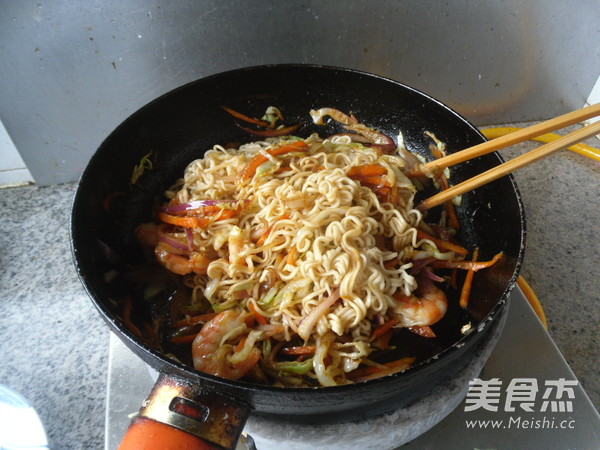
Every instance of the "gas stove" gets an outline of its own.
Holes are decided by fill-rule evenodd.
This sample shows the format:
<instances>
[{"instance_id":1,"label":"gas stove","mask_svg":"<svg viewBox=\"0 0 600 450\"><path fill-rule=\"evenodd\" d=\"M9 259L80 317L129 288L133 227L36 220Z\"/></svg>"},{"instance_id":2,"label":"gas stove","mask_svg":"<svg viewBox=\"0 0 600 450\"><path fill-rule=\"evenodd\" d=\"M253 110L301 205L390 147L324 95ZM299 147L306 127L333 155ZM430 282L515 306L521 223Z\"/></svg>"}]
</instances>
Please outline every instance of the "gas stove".
<instances>
[{"instance_id":1,"label":"gas stove","mask_svg":"<svg viewBox=\"0 0 600 450\"><path fill-rule=\"evenodd\" d=\"M496 346L488 351L484 344L476 349L485 363L464 368L455 379L439 386L428 396L407 407L358 422L343 422L320 425L299 424L258 416L250 416L238 448L263 450L276 449L369 449L435 449L442 443L445 448L529 448L599 448L600 439L594 430L600 429L600 417L573 373L517 285L510 295L505 327L496 331L502 334ZM156 374L140 359L124 346L118 338L111 334L106 419L105 450L117 449L129 423L152 388Z\"/></svg>"}]
</instances>

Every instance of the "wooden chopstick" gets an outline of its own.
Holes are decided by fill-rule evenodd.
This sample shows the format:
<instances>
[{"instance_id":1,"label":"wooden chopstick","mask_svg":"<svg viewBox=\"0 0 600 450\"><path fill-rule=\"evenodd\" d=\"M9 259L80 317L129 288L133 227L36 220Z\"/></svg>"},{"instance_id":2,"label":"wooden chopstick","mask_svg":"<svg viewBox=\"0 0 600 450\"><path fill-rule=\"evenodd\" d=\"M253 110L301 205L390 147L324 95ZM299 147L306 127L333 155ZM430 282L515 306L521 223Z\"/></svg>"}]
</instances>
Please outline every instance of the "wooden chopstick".
<instances>
[{"instance_id":1,"label":"wooden chopstick","mask_svg":"<svg viewBox=\"0 0 600 450\"><path fill-rule=\"evenodd\" d=\"M420 173L435 172L451 166L492 152L527 140L533 137L563 128L567 126L575 124L595 116L600 115L600 103L599 103L577 110L520 130L474 146L469 148L429 162L420 167Z\"/></svg>"},{"instance_id":2,"label":"wooden chopstick","mask_svg":"<svg viewBox=\"0 0 600 450\"><path fill-rule=\"evenodd\" d=\"M557 140L539 147L467 180L445 190L425 200L417 205L417 209L424 211L454 198L508 174L516 170L546 157L573 144L584 140L596 134L600 133L600 122L596 122L564 136Z\"/></svg>"}]
</instances>

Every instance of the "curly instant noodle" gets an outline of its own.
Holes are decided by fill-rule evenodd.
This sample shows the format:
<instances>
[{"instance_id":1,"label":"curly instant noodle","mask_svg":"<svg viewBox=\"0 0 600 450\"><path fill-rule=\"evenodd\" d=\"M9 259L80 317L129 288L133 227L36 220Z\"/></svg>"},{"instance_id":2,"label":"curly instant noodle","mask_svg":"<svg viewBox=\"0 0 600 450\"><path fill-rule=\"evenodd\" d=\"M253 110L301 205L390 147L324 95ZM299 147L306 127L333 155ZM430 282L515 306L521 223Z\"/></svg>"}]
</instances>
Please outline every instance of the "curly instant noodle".
<instances>
[{"instance_id":1,"label":"curly instant noodle","mask_svg":"<svg viewBox=\"0 0 600 450\"><path fill-rule=\"evenodd\" d=\"M407 328L426 337L434 335L429 327L446 313L447 297L434 283L438 280L429 267L433 261L464 259L464 255L439 246L420 229L429 230L414 204L416 188L403 172L406 162L401 149L386 155L376 147L354 142L346 135L322 139L314 134L306 139L290 136L264 139L231 150L217 145L187 167L182 180L165 194L171 201L159 211L158 242L154 250L158 261L171 271L182 276L193 293L192 304L205 305L199 318L188 318L188 323L201 324L201 329L194 332L191 352L195 369L234 380L242 378L275 385L302 386L344 384L404 370L414 361L411 357L383 365L370 359L370 354L387 348L390 334L397 328Z\"/></svg>"}]
</instances>

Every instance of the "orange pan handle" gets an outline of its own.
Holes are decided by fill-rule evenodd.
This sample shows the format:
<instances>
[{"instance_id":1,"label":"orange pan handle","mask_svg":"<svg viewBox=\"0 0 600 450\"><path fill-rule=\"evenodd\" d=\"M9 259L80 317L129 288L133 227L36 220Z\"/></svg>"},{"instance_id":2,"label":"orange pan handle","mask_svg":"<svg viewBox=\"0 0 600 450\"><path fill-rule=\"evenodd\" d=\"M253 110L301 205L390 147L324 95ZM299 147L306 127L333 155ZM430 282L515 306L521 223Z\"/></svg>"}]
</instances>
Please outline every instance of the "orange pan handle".
<instances>
[{"instance_id":1,"label":"orange pan handle","mask_svg":"<svg viewBox=\"0 0 600 450\"><path fill-rule=\"evenodd\" d=\"M194 435L178 429L166 424L142 417L135 417L119 447L119 450L156 450L160 449L199 450L214 450L223 448Z\"/></svg>"},{"instance_id":2,"label":"orange pan handle","mask_svg":"<svg viewBox=\"0 0 600 450\"><path fill-rule=\"evenodd\" d=\"M191 449L235 449L239 438L248 417L252 410L250 406L244 402L214 392L188 380L161 373L158 378L149 397L145 400L137 416L133 420L118 450Z\"/></svg>"}]
</instances>

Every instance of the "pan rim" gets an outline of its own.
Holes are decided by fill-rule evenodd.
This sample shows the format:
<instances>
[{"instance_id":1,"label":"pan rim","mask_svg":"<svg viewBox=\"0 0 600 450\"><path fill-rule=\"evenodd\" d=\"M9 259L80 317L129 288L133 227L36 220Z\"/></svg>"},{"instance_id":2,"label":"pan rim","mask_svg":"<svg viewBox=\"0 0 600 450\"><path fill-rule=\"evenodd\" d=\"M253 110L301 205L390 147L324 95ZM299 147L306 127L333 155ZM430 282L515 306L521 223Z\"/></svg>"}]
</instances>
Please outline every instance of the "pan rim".
<instances>
[{"instance_id":1,"label":"pan rim","mask_svg":"<svg viewBox=\"0 0 600 450\"><path fill-rule=\"evenodd\" d=\"M282 392L300 395L317 390L324 392L344 393L348 390L355 391L358 386L374 385L387 382L390 378L397 379L414 375L430 365L432 361L445 358L467 344L480 334L488 321L493 319L500 309L506 305L510 292L514 287L521 269L524 256L526 235L526 225L525 210L519 189L513 176L508 174L508 179L514 192L519 211L521 228L521 241L513 273L501 297L490 311L480 322L484 327L477 327L450 346L435 355L423 360L402 372L358 383L335 386L321 386L305 388L283 387L256 384L243 381L226 379L200 372L189 366L171 359L137 339L131 332L120 324L101 304L93 287L89 285L78 258L76 221L72 213L69 222L71 250L78 276L86 292L114 332L130 346L138 348L158 360L164 365L176 367L180 373L209 380L214 383L255 392L256 391L278 394ZM303 70L323 70L357 74L372 79L378 79L416 93L442 108L470 127L485 142L485 136L470 121L442 102L420 90L388 77L356 69L334 66L315 64L288 63L284 64L270 64L249 66L212 74L184 84L164 93L141 107L119 124L105 139L90 159L79 179L71 207L73 212L81 201L81 186L93 167L95 159L100 158L100 151L115 133L144 111L165 98L194 85L211 82L212 80L230 75L259 70L270 70L284 68L297 68ZM497 158L502 162L502 157L496 153Z\"/></svg>"}]
</instances>

